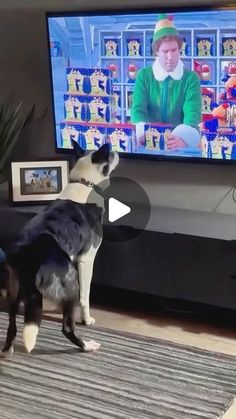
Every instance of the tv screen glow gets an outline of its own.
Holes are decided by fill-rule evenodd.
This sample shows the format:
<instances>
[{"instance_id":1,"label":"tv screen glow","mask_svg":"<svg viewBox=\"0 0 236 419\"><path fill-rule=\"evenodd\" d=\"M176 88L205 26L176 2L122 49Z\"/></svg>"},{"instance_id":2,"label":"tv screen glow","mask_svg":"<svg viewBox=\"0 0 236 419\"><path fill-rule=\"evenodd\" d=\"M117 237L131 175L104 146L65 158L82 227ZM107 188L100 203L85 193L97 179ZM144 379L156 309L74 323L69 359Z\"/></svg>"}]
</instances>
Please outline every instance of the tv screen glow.
<instances>
[{"instance_id":1,"label":"tv screen glow","mask_svg":"<svg viewBox=\"0 0 236 419\"><path fill-rule=\"evenodd\" d=\"M236 160L236 8L229 10L175 11L166 13L130 13L91 14L73 13L47 14L48 34L48 44L50 52L51 70L55 124L56 149L69 150L71 146L71 139L77 141L84 149L94 150L106 142L122 155L132 156L183 159Z\"/></svg>"}]
</instances>

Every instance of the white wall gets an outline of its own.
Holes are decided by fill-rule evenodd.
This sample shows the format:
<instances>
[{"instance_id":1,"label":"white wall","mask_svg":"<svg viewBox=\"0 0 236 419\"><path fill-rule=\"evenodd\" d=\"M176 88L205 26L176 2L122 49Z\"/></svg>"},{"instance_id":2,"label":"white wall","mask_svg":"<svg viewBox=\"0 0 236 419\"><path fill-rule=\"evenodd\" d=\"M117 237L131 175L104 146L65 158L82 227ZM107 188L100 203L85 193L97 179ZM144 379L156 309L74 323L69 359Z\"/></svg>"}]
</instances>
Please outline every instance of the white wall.
<instances>
[{"instance_id":1,"label":"white wall","mask_svg":"<svg viewBox=\"0 0 236 419\"><path fill-rule=\"evenodd\" d=\"M145 189L149 196L152 206L152 216L148 227L164 231L178 232L203 236L236 239L236 205L232 197L232 191L236 183L236 165L216 165L143 161L122 159L117 175L137 180ZM129 6L143 7L143 0L114 0L109 5L102 1L50 0L10 0L0 3L0 48L1 66L0 87L2 97L7 96L10 91L14 91L17 98L22 99L28 107L37 102L37 111L38 117L47 105L50 109L46 120L37 123L34 132L30 132L28 137L25 141L25 146L29 155L46 156L54 153L54 145L49 72L46 38L45 11L58 10L102 9L106 7L116 8L121 10ZM157 2L148 0L145 7L160 7L168 3L164 0ZM187 1L179 0L177 5L188 5ZM176 6L176 2L172 1L167 4ZM192 6L200 3L192 0ZM207 5L208 0L200 2ZM216 0L214 4L223 3Z\"/></svg>"}]
</instances>

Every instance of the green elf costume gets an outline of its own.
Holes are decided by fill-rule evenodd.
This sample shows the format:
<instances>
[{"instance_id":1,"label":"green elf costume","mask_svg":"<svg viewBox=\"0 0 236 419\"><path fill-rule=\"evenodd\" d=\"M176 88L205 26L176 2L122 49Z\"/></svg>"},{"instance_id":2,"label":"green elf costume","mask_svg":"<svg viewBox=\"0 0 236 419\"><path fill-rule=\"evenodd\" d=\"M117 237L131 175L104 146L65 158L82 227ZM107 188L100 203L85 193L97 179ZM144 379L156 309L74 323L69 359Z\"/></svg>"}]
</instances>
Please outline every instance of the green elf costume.
<instances>
[{"instance_id":1,"label":"green elf costume","mask_svg":"<svg viewBox=\"0 0 236 419\"><path fill-rule=\"evenodd\" d=\"M177 65L173 71L167 72L160 63L157 56L152 66L140 69L137 75L133 97L133 103L131 111L131 122L136 124L136 131L137 137L144 135L144 123L170 123L174 127L172 134L182 138L188 147L194 148L199 146L200 137L198 126L201 121L201 90L199 77L195 72L185 68L183 62L179 59ZM157 22L154 33L153 43L163 37L168 36L175 36L180 37L172 21L165 15L160 15L159 21Z\"/></svg>"}]
</instances>

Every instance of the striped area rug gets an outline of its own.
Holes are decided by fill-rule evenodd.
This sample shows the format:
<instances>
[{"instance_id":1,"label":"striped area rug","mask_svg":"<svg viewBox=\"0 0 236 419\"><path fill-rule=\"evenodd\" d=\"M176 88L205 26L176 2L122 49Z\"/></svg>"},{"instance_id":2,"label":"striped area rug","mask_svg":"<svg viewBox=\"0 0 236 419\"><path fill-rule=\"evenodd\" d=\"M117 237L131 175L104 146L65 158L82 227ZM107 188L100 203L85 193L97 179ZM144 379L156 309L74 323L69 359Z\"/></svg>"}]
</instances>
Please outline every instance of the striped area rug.
<instances>
[{"instance_id":1,"label":"striped area rug","mask_svg":"<svg viewBox=\"0 0 236 419\"><path fill-rule=\"evenodd\" d=\"M36 347L31 355L24 353L20 335L17 342L14 355L8 358L0 358L0 419L46 419L71 419L111 419L115 418L130 419L160 418L165 419L219 419L231 404L236 393L236 359L232 357L174 344L166 341L94 327L88 328L81 326L77 328L86 339L93 339L103 344L97 353L81 353L66 340L61 333L61 325L56 322L43 320ZM4 340L7 326L7 318L5 313L0 313L0 340L2 345ZM18 317L19 332L22 332L22 318Z\"/></svg>"}]
</instances>

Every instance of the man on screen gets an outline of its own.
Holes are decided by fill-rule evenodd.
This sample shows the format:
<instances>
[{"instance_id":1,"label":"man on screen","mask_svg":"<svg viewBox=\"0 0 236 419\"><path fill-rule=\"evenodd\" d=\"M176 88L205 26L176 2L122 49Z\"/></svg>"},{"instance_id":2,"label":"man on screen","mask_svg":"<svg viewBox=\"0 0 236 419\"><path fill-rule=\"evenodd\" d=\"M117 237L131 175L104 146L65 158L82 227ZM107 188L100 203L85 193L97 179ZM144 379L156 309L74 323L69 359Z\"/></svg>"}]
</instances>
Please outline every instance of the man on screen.
<instances>
[{"instance_id":1,"label":"man on screen","mask_svg":"<svg viewBox=\"0 0 236 419\"><path fill-rule=\"evenodd\" d=\"M167 145L168 150L176 150L188 147L195 148L199 147L200 137L198 126L201 121L201 90L199 77L195 72L184 67L183 63L180 59L180 52L182 45L182 40L171 19L165 15L160 16L155 28L152 46L154 55L156 58L152 66L139 70L135 84L131 114L131 122L136 124L136 131L138 144L142 144L144 137L144 123L166 123L172 125L174 128L168 138Z\"/></svg>"}]
</instances>

